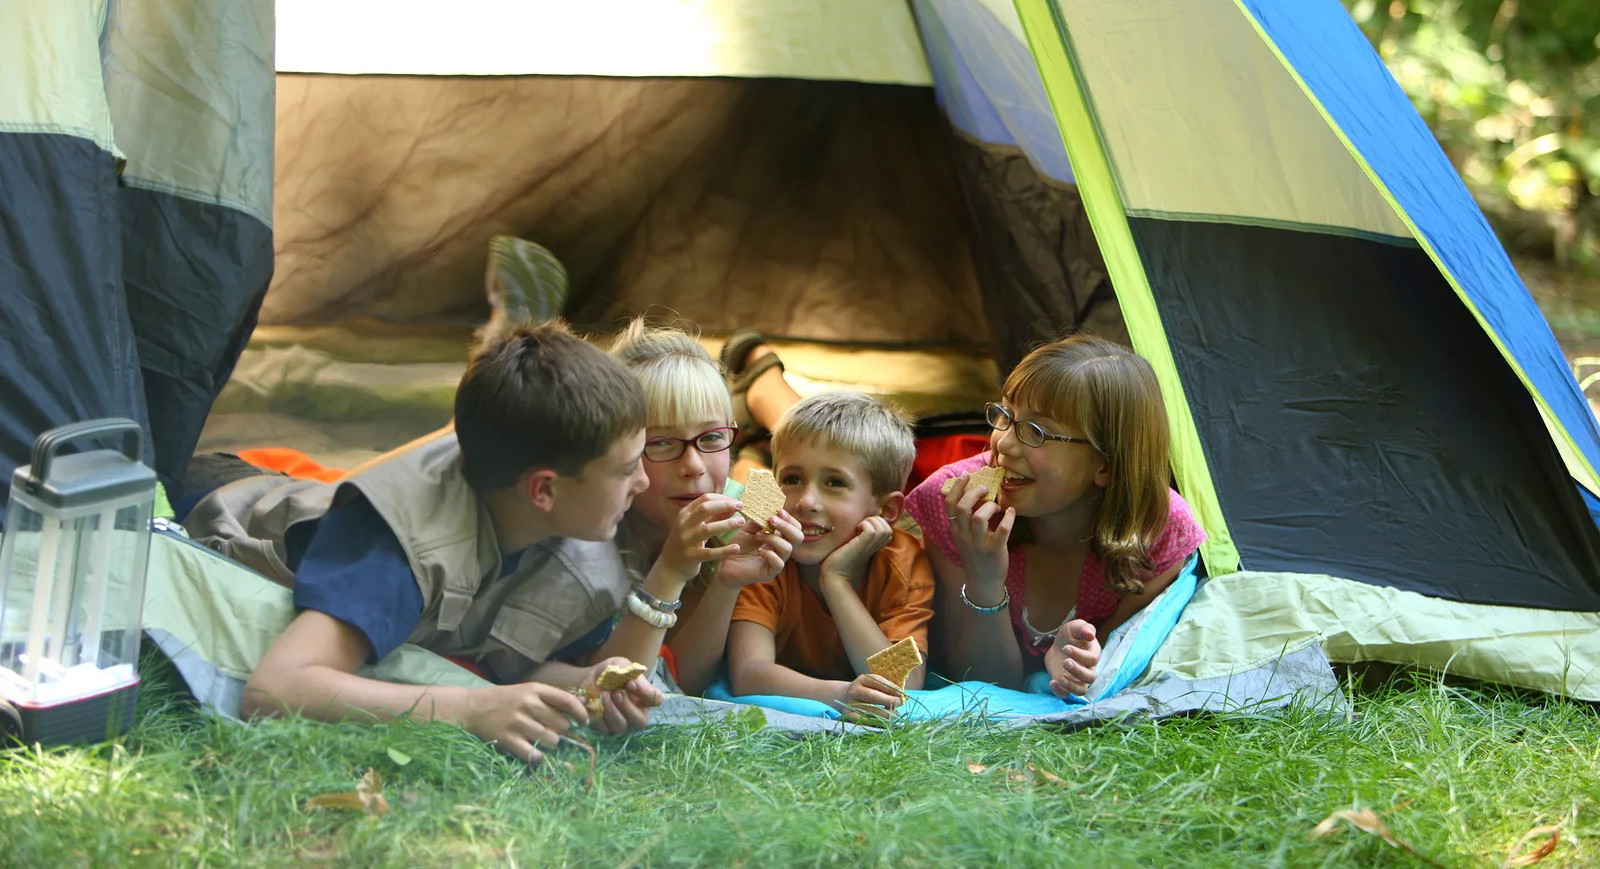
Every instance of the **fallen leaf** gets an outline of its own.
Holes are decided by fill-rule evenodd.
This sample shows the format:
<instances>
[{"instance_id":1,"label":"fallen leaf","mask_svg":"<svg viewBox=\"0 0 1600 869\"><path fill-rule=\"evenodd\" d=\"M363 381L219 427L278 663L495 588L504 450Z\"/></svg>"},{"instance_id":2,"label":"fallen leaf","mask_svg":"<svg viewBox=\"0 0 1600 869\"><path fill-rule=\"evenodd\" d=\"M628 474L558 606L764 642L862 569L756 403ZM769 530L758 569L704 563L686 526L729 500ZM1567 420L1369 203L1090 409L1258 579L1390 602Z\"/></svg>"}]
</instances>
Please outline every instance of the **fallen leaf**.
<instances>
[{"instance_id":1,"label":"fallen leaf","mask_svg":"<svg viewBox=\"0 0 1600 869\"><path fill-rule=\"evenodd\" d=\"M329 808L359 811L363 810L363 805L358 794L354 792L343 792L318 795L307 800L305 807L307 811L319 808Z\"/></svg>"},{"instance_id":2,"label":"fallen leaf","mask_svg":"<svg viewBox=\"0 0 1600 869\"><path fill-rule=\"evenodd\" d=\"M989 768L985 765L972 761L968 761L965 766L970 773L976 775L985 773Z\"/></svg>"},{"instance_id":3,"label":"fallen leaf","mask_svg":"<svg viewBox=\"0 0 1600 869\"><path fill-rule=\"evenodd\" d=\"M1501 864L1502 868L1527 866L1540 861L1551 854L1560 842L1562 828L1552 825L1534 827L1521 836L1510 848L1506 860ZM1547 839L1533 850L1514 857L1530 840L1544 835Z\"/></svg>"},{"instance_id":4,"label":"fallen leaf","mask_svg":"<svg viewBox=\"0 0 1600 869\"><path fill-rule=\"evenodd\" d=\"M1063 785L1068 784L1065 780L1058 776L1046 770L1039 768L1031 762L1027 766L1028 770L1052 784Z\"/></svg>"},{"instance_id":5,"label":"fallen leaf","mask_svg":"<svg viewBox=\"0 0 1600 869\"><path fill-rule=\"evenodd\" d=\"M1027 776L1020 773L1011 772L1007 777L1009 781L1018 783L1027 781Z\"/></svg>"},{"instance_id":6,"label":"fallen leaf","mask_svg":"<svg viewBox=\"0 0 1600 869\"><path fill-rule=\"evenodd\" d=\"M1350 809L1334 812L1314 827L1307 836L1311 839L1318 839L1335 830L1342 821L1357 829L1378 837L1390 845L1404 851L1429 865L1438 866L1439 864L1414 850L1410 845L1399 839L1391 832L1372 809L1363 807L1359 809Z\"/></svg>"},{"instance_id":7,"label":"fallen leaf","mask_svg":"<svg viewBox=\"0 0 1600 869\"><path fill-rule=\"evenodd\" d=\"M377 816L385 814L389 809L388 803L382 793L382 777L373 769L369 769L358 782L355 791L319 795L306 800L305 811L320 808L332 808L363 812L369 815Z\"/></svg>"},{"instance_id":8,"label":"fallen leaf","mask_svg":"<svg viewBox=\"0 0 1600 869\"><path fill-rule=\"evenodd\" d=\"M412 759L409 755L393 747L386 749L387 756L399 766L404 766L410 763Z\"/></svg>"},{"instance_id":9,"label":"fallen leaf","mask_svg":"<svg viewBox=\"0 0 1600 869\"><path fill-rule=\"evenodd\" d=\"M1364 832L1378 836L1395 847L1401 847L1399 842L1370 808L1335 811L1312 829L1309 835L1311 839L1321 838L1331 832L1343 821Z\"/></svg>"}]
</instances>

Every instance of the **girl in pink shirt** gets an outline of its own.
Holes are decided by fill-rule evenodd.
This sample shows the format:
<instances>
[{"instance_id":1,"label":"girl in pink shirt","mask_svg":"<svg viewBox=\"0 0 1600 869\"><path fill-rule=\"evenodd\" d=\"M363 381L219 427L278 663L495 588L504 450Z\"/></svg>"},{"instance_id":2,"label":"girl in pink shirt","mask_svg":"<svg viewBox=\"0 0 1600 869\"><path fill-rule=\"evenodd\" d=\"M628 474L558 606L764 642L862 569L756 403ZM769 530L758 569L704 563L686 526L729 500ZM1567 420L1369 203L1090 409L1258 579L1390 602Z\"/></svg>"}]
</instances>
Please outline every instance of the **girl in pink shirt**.
<instances>
[{"instance_id":1,"label":"girl in pink shirt","mask_svg":"<svg viewBox=\"0 0 1600 869\"><path fill-rule=\"evenodd\" d=\"M1088 335L1075 335L1033 350L1006 379L1001 402L987 405L991 451L941 468L911 492L906 506L920 526L938 584L932 642L947 674L1017 688L1041 656L1056 695L1083 694L1096 675L1101 640L1165 589L1206 536L1186 504L1168 485L1168 422L1155 376L1148 362L1124 347ZM1004 471L997 494L972 479L972 473L992 464Z\"/></svg>"}]
</instances>

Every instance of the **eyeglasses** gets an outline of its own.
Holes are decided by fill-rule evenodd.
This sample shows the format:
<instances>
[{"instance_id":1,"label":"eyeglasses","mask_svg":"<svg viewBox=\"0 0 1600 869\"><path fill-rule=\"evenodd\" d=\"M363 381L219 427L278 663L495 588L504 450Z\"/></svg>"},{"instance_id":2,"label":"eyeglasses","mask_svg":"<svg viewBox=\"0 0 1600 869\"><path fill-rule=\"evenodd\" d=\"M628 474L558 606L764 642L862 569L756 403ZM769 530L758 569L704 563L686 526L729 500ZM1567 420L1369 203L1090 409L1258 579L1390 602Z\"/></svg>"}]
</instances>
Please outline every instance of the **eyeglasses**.
<instances>
[{"instance_id":1,"label":"eyeglasses","mask_svg":"<svg viewBox=\"0 0 1600 869\"><path fill-rule=\"evenodd\" d=\"M1005 431L1014 428L1019 441L1030 448L1042 447L1047 440L1089 445L1098 451L1103 452L1092 440L1085 438L1059 435L1047 432L1035 422L1027 420L1015 420L1007 409L997 403L991 402L985 404L986 421L995 431Z\"/></svg>"},{"instance_id":2,"label":"eyeglasses","mask_svg":"<svg viewBox=\"0 0 1600 869\"><path fill-rule=\"evenodd\" d=\"M646 460L657 463L673 461L682 456L691 444L702 454L711 454L728 450L732 445L737 426L726 426L711 429L700 433L689 439L664 436L651 439L646 442L642 454Z\"/></svg>"}]
</instances>

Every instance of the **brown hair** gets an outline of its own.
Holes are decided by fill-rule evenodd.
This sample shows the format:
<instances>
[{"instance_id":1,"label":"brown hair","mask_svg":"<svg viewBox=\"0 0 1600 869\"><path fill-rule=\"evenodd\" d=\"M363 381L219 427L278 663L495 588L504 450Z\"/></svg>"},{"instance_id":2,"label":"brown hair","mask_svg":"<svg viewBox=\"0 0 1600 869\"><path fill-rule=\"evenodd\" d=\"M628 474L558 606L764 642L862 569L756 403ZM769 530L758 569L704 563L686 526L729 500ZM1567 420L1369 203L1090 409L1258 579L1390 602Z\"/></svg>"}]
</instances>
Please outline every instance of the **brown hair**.
<instances>
[{"instance_id":1,"label":"brown hair","mask_svg":"<svg viewBox=\"0 0 1600 869\"><path fill-rule=\"evenodd\" d=\"M881 496L904 489L915 458L916 447L914 434L905 414L897 408L862 392L830 391L815 394L800 401L788 409L772 432L772 451L777 465L787 444L797 442L830 445L856 456L868 476L874 496Z\"/></svg>"},{"instance_id":2,"label":"brown hair","mask_svg":"<svg viewBox=\"0 0 1600 869\"><path fill-rule=\"evenodd\" d=\"M575 476L592 460L606 453L618 439L644 428L645 404L642 386L616 359L571 333L565 323L558 321L519 325L481 347L471 359L456 392L455 427L461 450L463 477L480 494L513 485L525 470L548 467L565 476Z\"/></svg>"},{"instance_id":3,"label":"brown hair","mask_svg":"<svg viewBox=\"0 0 1600 869\"><path fill-rule=\"evenodd\" d=\"M1091 551L1103 562L1109 586L1120 593L1140 593L1152 573L1151 551L1163 531L1169 515L1169 425L1157 380L1149 362L1125 347L1088 334L1076 334L1032 350L1007 377L1002 393L1007 402L1026 405L1059 422L1076 424L1106 458L1109 481L1101 495L1091 538Z\"/></svg>"}]
</instances>

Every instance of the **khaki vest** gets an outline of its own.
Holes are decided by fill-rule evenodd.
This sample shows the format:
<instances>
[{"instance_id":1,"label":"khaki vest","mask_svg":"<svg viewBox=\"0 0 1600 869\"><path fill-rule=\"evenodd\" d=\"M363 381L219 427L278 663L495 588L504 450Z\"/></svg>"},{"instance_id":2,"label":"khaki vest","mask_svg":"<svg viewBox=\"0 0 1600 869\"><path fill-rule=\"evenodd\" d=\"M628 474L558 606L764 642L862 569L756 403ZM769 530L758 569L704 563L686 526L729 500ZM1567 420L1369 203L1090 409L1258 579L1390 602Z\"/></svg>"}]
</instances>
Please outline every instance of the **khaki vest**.
<instances>
[{"instance_id":1,"label":"khaki vest","mask_svg":"<svg viewBox=\"0 0 1600 869\"><path fill-rule=\"evenodd\" d=\"M480 659L500 682L520 680L555 651L583 636L619 611L630 584L615 545L554 538L528 548L512 574L500 579L501 559L489 514L460 474L460 454L454 434L447 434L390 455L348 479L332 484L267 475L246 478L219 488L196 506L183 523L194 539L283 584L293 586L284 538L298 524L317 519L358 492L366 497L395 534L405 552L424 601L424 612L409 640L440 654Z\"/></svg>"}]
</instances>

